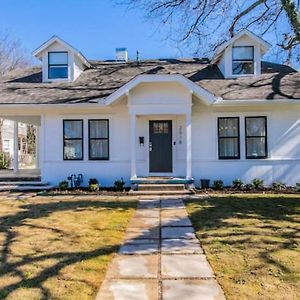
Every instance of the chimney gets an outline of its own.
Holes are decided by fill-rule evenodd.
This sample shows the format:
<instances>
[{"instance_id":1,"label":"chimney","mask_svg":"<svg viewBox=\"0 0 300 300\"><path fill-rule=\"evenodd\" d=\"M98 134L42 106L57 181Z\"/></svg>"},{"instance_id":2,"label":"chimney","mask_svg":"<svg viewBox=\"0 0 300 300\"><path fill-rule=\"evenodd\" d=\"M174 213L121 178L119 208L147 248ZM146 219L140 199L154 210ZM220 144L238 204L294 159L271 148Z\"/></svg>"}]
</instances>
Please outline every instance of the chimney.
<instances>
[{"instance_id":1,"label":"chimney","mask_svg":"<svg viewBox=\"0 0 300 300\"><path fill-rule=\"evenodd\" d=\"M128 60L128 55L127 48L116 48L116 61L123 62L127 62Z\"/></svg>"}]
</instances>

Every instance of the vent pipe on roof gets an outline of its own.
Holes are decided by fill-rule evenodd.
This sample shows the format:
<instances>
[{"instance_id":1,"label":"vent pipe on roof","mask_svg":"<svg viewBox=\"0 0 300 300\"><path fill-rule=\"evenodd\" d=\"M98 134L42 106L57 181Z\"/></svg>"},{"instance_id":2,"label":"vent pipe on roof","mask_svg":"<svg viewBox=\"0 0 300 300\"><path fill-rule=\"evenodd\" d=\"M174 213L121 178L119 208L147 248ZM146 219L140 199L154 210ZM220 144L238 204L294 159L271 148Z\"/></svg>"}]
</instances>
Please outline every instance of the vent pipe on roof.
<instances>
[{"instance_id":1,"label":"vent pipe on roof","mask_svg":"<svg viewBox=\"0 0 300 300\"><path fill-rule=\"evenodd\" d=\"M123 62L127 62L128 60L128 55L127 48L116 48L116 61Z\"/></svg>"}]
</instances>

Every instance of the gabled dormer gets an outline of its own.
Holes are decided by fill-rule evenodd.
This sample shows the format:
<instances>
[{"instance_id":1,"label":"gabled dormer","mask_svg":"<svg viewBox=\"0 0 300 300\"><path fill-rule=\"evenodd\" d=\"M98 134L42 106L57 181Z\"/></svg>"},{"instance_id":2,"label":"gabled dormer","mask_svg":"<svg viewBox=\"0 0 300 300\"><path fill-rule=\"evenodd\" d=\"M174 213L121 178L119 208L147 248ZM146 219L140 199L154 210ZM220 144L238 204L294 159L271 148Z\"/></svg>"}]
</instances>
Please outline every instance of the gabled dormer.
<instances>
[{"instance_id":1,"label":"gabled dormer","mask_svg":"<svg viewBox=\"0 0 300 300\"><path fill-rule=\"evenodd\" d=\"M228 41L217 48L216 52L213 58L212 63L217 64L219 68L223 74L225 78L232 78L254 76L259 76L261 73L261 59L263 55L267 52L271 45L260 37L249 31L250 30L245 29L240 32Z\"/></svg>"},{"instance_id":2,"label":"gabled dormer","mask_svg":"<svg viewBox=\"0 0 300 300\"><path fill-rule=\"evenodd\" d=\"M73 81L77 79L83 71L84 69L92 67L88 61L80 52L60 38L55 35L33 52L33 55L37 58L42 61L42 74L43 82L56 82Z\"/></svg>"}]
</instances>

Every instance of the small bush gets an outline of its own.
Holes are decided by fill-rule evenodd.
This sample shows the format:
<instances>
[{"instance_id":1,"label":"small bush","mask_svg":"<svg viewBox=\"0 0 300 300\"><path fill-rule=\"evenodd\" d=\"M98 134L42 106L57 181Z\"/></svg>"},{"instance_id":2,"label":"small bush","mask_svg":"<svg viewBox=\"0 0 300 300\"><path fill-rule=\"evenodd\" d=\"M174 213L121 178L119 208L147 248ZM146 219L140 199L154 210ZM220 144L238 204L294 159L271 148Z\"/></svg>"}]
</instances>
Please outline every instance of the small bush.
<instances>
[{"instance_id":1,"label":"small bush","mask_svg":"<svg viewBox=\"0 0 300 300\"><path fill-rule=\"evenodd\" d=\"M241 188L245 185L244 184L240 179L236 179L232 181L232 187L235 189L243 189Z\"/></svg>"},{"instance_id":2,"label":"small bush","mask_svg":"<svg viewBox=\"0 0 300 300\"><path fill-rule=\"evenodd\" d=\"M281 182L274 182L272 185L272 190L278 191L282 191L287 189L287 188L286 184L285 184Z\"/></svg>"},{"instance_id":3,"label":"small bush","mask_svg":"<svg viewBox=\"0 0 300 300\"><path fill-rule=\"evenodd\" d=\"M59 181L58 187L60 191L64 191L68 189L69 188L69 184L67 180L65 180L60 182Z\"/></svg>"},{"instance_id":4,"label":"small bush","mask_svg":"<svg viewBox=\"0 0 300 300\"><path fill-rule=\"evenodd\" d=\"M90 178L89 181L89 185L98 184L99 184L98 180L95 178Z\"/></svg>"},{"instance_id":5,"label":"small bush","mask_svg":"<svg viewBox=\"0 0 300 300\"><path fill-rule=\"evenodd\" d=\"M258 178L254 178L252 182L254 189L259 190L263 188L263 185L264 181Z\"/></svg>"},{"instance_id":6,"label":"small bush","mask_svg":"<svg viewBox=\"0 0 300 300\"><path fill-rule=\"evenodd\" d=\"M99 191L100 187L98 180L95 178L90 178L89 181L89 190L93 192L98 191Z\"/></svg>"},{"instance_id":7,"label":"small bush","mask_svg":"<svg viewBox=\"0 0 300 300\"><path fill-rule=\"evenodd\" d=\"M213 188L216 190L222 190L224 188L224 184L222 180L215 180L213 183Z\"/></svg>"},{"instance_id":8,"label":"small bush","mask_svg":"<svg viewBox=\"0 0 300 300\"><path fill-rule=\"evenodd\" d=\"M300 192L300 182L296 183L296 188L297 192Z\"/></svg>"},{"instance_id":9,"label":"small bush","mask_svg":"<svg viewBox=\"0 0 300 300\"><path fill-rule=\"evenodd\" d=\"M249 183L244 186L245 190L250 191L254 189L254 185L251 183Z\"/></svg>"},{"instance_id":10,"label":"small bush","mask_svg":"<svg viewBox=\"0 0 300 300\"><path fill-rule=\"evenodd\" d=\"M2 152L0 152L0 169L8 169L10 165L11 161L9 155L9 154Z\"/></svg>"},{"instance_id":11,"label":"small bush","mask_svg":"<svg viewBox=\"0 0 300 300\"><path fill-rule=\"evenodd\" d=\"M125 187L125 183L122 177L120 180L116 180L114 183L114 189L117 191L124 191Z\"/></svg>"}]
</instances>

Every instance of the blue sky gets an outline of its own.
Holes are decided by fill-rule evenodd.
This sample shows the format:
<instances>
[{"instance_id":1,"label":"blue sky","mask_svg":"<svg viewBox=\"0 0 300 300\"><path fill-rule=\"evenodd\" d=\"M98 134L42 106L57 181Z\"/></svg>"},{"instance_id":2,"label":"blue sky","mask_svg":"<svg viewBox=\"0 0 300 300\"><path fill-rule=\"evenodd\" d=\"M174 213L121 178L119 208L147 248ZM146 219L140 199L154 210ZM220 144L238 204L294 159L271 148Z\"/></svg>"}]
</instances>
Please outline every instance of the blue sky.
<instances>
[{"instance_id":1,"label":"blue sky","mask_svg":"<svg viewBox=\"0 0 300 300\"><path fill-rule=\"evenodd\" d=\"M159 22L150 23L146 21L143 11L137 10L129 10L124 6L115 5L115 1L105 0L0 0L0 31L7 31L13 36L20 39L24 48L30 53L48 39L55 34L59 36L78 49L89 59L115 59L115 48L120 47L127 47L130 59L135 59L137 49L140 53L141 59L154 58L192 57L192 49L189 53L187 50L179 50L174 43L165 39L167 35L167 28L163 29L159 27ZM274 51L270 50L265 58L272 61L280 61L280 57L278 57ZM276 43L273 34L266 36L269 42ZM281 24L282 28L287 24Z\"/></svg>"},{"instance_id":2,"label":"blue sky","mask_svg":"<svg viewBox=\"0 0 300 300\"><path fill-rule=\"evenodd\" d=\"M30 53L37 47L53 35L56 34L68 42L79 50L89 59L110 59L114 58L116 47L128 47L129 55L133 60L136 56L136 50L140 50L141 58L157 58L182 56L188 56L188 53L180 53L171 43L162 39L161 34L157 29L157 25L146 23L142 11L132 10L128 10L122 6L117 6L108 0L13 0L0 0L1 9L0 12L0 30L7 30L15 37L19 38L26 49Z\"/></svg>"}]
</instances>

